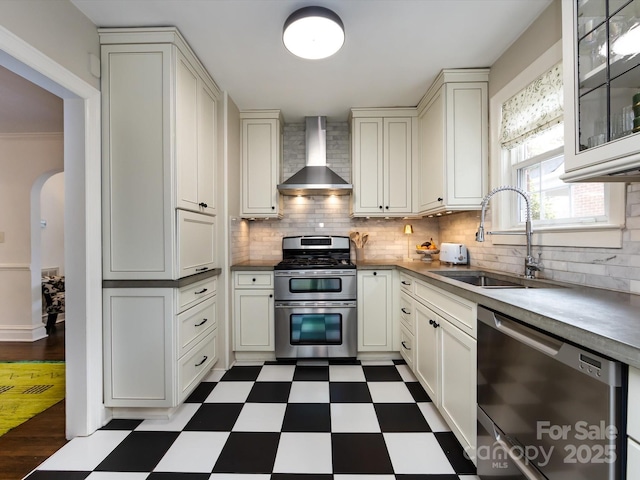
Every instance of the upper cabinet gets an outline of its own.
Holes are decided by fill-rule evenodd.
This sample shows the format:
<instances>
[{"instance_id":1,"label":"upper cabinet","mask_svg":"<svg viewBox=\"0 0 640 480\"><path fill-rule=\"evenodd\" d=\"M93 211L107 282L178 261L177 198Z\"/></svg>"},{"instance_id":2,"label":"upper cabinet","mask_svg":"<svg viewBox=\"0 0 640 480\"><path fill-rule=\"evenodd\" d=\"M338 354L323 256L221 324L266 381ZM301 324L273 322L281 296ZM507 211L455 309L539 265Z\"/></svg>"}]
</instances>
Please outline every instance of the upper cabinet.
<instances>
[{"instance_id":1,"label":"upper cabinet","mask_svg":"<svg viewBox=\"0 0 640 480\"><path fill-rule=\"evenodd\" d=\"M640 179L637 171L640 167L640 72L640 42L636 37L640 27L640 0L562 0L563 29L563 43L565 139L565 181L626 181ZM628 171L634 171L635 179L626 176Z\"/></svg>"},{"instance_id":2,"label":"upper cabinet","mask_svg":"<svg viewBox=\"0 0 640 480\"><path fill-rule=\"evenodd\" d=\"M210 268L215 260L215 224L210 217L215 213L216 113L220 92L176 28L99 29L102 47L103 211L103 278L113 280L175 279L194 273L196 268ZM203 252L191 252L195 262L187 268L178 248L185 245L201 245ZM194 240L191 225L206 225L207 238L201 241ZM177 208L191 211L189 228L183 228Z\"/></svg>"},{"instance_id":3,"label":"upper cabinet","mask_svg":"<svg viewBox=\"0 0 640 480\"><path fill-rule=\"evenodd\" d=\"M281 176L283 131L281 113L277 110L245 111L240 113L241 123L241 216L252 218L282 217L282 199L277 187Z\"/></svg>"},{"instance_id":4,"label":"upper cabinet","mask_svg":"<svg viewBox=\"0 0 640 480\"><path fill-rule=\"evenodd\" d=\"M423 215L454 211L479 209L483 198L487 192L488 176L488 69L467 69L463 70L443 70L418 105L418 154L413 163L415 183L414 213Z\"/></svg>"},{"instance_id":5,"label":"upper cabinet","mask_svg":"<svg viewBox=\"0 0 640 480\"><path fill-rule=\"evenodd\" d=\"M412 213L412 161L416 136L415 109L351 109L353 184L352 211L354 216L404 216Z\"/></svg>"}]
</instances>

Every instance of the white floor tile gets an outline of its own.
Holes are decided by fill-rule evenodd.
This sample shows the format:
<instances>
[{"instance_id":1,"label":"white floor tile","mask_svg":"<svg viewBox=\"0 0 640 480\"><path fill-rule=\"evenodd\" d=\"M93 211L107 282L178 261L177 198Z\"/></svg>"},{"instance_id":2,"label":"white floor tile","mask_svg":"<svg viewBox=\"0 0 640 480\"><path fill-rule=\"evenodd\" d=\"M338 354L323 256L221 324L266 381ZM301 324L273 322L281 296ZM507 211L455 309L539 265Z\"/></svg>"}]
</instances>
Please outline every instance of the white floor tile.
<instances>
[{"instance_id":1,"label":"white floor tile","mask_svg":"<svg viewBox=\"0 0 640 480\"><path fill-rule=\"evenodd\" d=\"M245 403L239 416L233 428L233 431L264 432L280 432L282 425L287 405L284 403L280 404L276 403Z\"/></svg>"},{"instance_id":2,"label":"white floor tile","mask_svg":"<svg viewBox=\"0 0 640 480\"><path fill-rule=\"evenodd\" d=\"M366 381L362 367L358 365L331 365L329 368L329 380L332 382L362 382Z\"/></svg>"},{"instance_id":3,"label":"white floor tile","mask_svg":"<svg viewBox=\"0 0 640 480\"><path fill-rule=\"evenodd\" d=\"M328 474L332 473L331 437L331 433L282 433L279 444L273 469L273 473L324 473Z\"/></svg>"},{"instance_id":4,"label":"white floor tile","mask_svg":"<svg viewBox=\"0 0 640 480\"><path fill-rule=\"evenodd\" d=\"M226 372L226 370L220 369L213 369L203 378L203 382L218 382Z\"/></svg>"},{"instance_id":5,"label":"white floor tile","mask_svg":"<svg viewBox=\"0 0 640 480\"><path fill-rule=\"evenodd\" d=\"M101 463L124 439L131 432L127 431L120 431L100 430L87 437L76 437L66 444L58 451L39 466L38 469L49 470L91 471Z\"/></svg>"},{"instance_id":6,"label":"white floor tile","mask_svg":"<svg viewBox=\"0 0 640 480\"><path fill-rule=\"evenodd\" d=\"M421 402L417 404L427 422L431 428L432 431L435 432L452 431L451 430L435 406L432 402Z\"/></svg>"},{"instance_id":7,"label":"white floor tile","mask_svg":"<svg viewBox=\"0 0 640 480\"><path fill-rule=\"evenodd\" d=\"M414 401L413 397L403 382L369 382L368 386L372 399L374 403L413 403Z\"/></svg>"},{"instance_id":8,"label":"white floor tile","mask_svg":"<svg viewBox=\"0 0 640 480\"><path fill-rule=\"evenodd\" d=\"M333 403L330 405L331 421L331 431L335 433L374 433L381 432L373 404L343 403Z\"/></svg>"},{"instance_id":9,"label":"white floor tile","mask_svg":"<svg viewBox=\"0 0 640 480\"><path fill-rule=\"evenodd\" d=\"M415 382L419 381L417 379L411 370L408 365L404 364L402 365L397 365L396 367L404 382Z\"/></svg>"},{"instance_id":10,"label":"white floor tile","mask_svg":"<svg viewBox=\"0 0 640 480\"><path fill-rule=\"evenodd\" d=\"M351 475L347 474L334 474L334 480L395 480L396 477L393 475L386 475L364 474L355 474Z\"/></svg>"},{"instance_id":11,"label":"white floor tile","mask_svg":"<svg viewBox=\"0 0 640 480\"><path fill-rule=\"evenodd\" d=\"M329 393L329 382L315 381L307 382L301 381L297 382L292 382L289 398L289 403L328 403L330 398Z\"/></svg>"},{"instance_id":12,"label":"white floor tile","mask_svg":"<svg viewBox=\"0 0 640 480\"><path fill-rule=\"evenodd\" d=\"M264 361L256 360L245 360L241 361L237 361L232 365L235 366L262 366L264 365Z\"/></svg>"},{"instance_id":13,"label":"white floor tile","mask_svg":"<svg viewBox=\"0 0 640 480\"><path fill-rule=\"evenodd\" d=\"M481 480L479 476L473 475L459 475L459 480Z\"/></svg>"},{"instance_id":14,"label":"white floor tile","mask_svg":"<svg viewBox=\"0 0 640 480\"><path fill-rule=\"evenodd\" d=\"M241 403L245 402L253 386L254 382L249 382L234 381L230 382L222 382L218 383L206 399L204 403Z\"/></svg>"},{"instance_id":15,"label":"white floor tile","mask_svg":"<svg viewBox=\"0 0 640 480\"><path fill-rule=\"evenodd\" d=\"M170 419L156 420L145 420L136 427L136 430L149 431L182 431L186 425L199 408L200 404L192 403L185 403L181 405Z\"/></svg>"},{"instance_id":16,"label":"white floor tile","mask_svg":"<svg viewBox=\"0 0 640 480\"><path fill-rule=\"evenodd\" d=\"M220 474L212 474L209 478L209 480L270 480L271 476L270 474L237 474L224 473Z\"/></svg>"},{"instance_id":17,"label":"white floor tile","mask_svg":"<svg viewBox=\"0 0 640 480\"><path fill-rule=\"evenodd\" d=\"M455 473L451 465L435 437L432 433L383 433L384 437L394 470L395 474L453 474Z\"/></svg>"},{"instance_id":18,"label":"white floor tile","mask_svg":"<svg viewBox=\"0 0 640 480\"><path fill-rule=\"evenodd\" d=\"M229 435L229 432L182 432L175 441L154 469L157 472L165 472L210 473L212 470L222 450Z\"/></svg>"},{"instance_id":19,"label":"white floor tile","mask_svg":"<svg viewBox=\"0 0 640 480\"><path fill-rule=\"evenodd\" d=\"M296 365L267 365L262 368L258 377L256 381L270 381L274 382L281 381L292 381L295 370Z\"/></svg>"},{"instance_id":20,"label":"white floor tile","mask_svg":"<svg viewBox=\"0 0 640 480\"><path fill-rule=\"evenodd\" d=\"M92 472L85 480L144 480L148 477L148 473L122 472Z\"/></svg>"},{"instance_id":21,"label":"white floor tile","mask_svg":"<svg viewBox=\"0 0 640 480\"><path fill-rule=\"evenodd\" d=\"M394 360L362 360L361 363L362 366L391 366L395 365L393 361Z\"/></svg>"}]
</instances>

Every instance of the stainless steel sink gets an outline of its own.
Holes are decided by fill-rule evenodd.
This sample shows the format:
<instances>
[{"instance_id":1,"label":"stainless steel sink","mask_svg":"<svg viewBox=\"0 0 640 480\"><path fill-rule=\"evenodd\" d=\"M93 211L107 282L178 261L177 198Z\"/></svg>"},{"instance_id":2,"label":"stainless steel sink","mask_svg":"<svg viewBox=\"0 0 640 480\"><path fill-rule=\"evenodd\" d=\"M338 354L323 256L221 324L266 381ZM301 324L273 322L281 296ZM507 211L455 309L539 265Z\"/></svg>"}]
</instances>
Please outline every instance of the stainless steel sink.
<instances>
[{"instance_id":1,"label":"stainless steel sink","mask_svg":"<svg viewBox=\"0 0 640 480\"><path fill-rule=\"evenodd\" d=\"M540 280L530 279L479 270L480 271L470 271L433 271L432 273L439 275L468 284L484 288L491 289L520 288L545 288L557 286Z\"/></svg>"}]
</instances>

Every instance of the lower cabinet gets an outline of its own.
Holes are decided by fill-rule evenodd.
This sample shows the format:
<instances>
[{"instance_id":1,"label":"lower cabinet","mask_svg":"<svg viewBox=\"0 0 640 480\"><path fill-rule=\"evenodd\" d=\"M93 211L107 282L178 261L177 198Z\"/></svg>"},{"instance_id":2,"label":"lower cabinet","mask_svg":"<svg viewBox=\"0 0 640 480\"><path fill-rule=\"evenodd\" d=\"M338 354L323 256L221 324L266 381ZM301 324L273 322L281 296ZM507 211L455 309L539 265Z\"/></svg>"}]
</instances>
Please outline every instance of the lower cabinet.
<instances>
[{"instance_id":1,"label":"lower cabinet","mask_svg":"<svg viewBox=\"0 0 640 480\"><path fill-rule=\"evenodd\" d=\"M275 351L275 338L274 323L275 309L273 283L273 273L260 271L251 272L243 271L234 273L233 317L234 333L234 350L239 351Z\"/></svg>"},{"instance_id":2,"label":"lower cabinet","mask_svg":"<svg viewBox=\"0 0 640 480\"><path fill-rule=\"evenodd\" d=\"M212 277L182 288L107 288L103 289L104 329L104 404L109 407L175 407L184 401L217 360L216 278Z\"/></svg>"},{"instance_id":3,"label":"lower cabinet","mask_svg":"<svg viewBox=\"0 0 640 480\"><path fill-rule=\"evenodd\" d=\"M640 412L637 407L640 402L640 370L631 366L629 369L628 408L627 423L627 432L628 436L627 443L627 480L631 480L640 479Z\"/></svg>"},{"instance_id":4,"label":"lower cabinet","mask_svg":"<svg viewBox=\"0 0 640 480\"><path fill-rule=\"evenodd\" d=\"M473 452L476 446L477 372L477 341L471 333L475 333L476 311L477 306L471 302L439 289L417 279L413 279L413 289L409 290L416 298L410 297L405 290L401 290L401 333L405 324L406 311L412 312L415 329L413 370L417 378L463 447Z\"/></svg>"},{"instance_id":5,"label":"lower cabinet","mask_svg":"<svg viewBox=\"0 0 640 480\"><path fill-rule=\"evenodd\" d=\"M358 352L373 351L393 351L393 270L361 270L357 272L358 320Z\"/></svg>"}]
</instances>

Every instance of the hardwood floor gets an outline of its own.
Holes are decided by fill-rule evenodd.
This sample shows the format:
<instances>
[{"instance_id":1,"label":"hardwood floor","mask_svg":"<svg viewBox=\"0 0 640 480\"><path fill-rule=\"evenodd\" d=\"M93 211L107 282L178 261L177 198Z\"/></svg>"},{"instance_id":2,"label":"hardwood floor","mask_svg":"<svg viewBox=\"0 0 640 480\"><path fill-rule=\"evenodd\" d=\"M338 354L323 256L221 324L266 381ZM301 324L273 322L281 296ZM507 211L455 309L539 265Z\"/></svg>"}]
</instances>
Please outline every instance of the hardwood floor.
<instances>
[{"instance_id":1,"label":"hardwood floor","mask_svg":"<svg viewBox=\"0 0 640 480\"><path fill-rule=\"evenodd\" d=\"M0 480L20 480L66 443L65 434L65 401L60 402L0 437ZM56 333L35 342L0 342L0 361L35 360L65 360L65 332L64 323L58 324Z\"/></svg>"}]
</instances>

